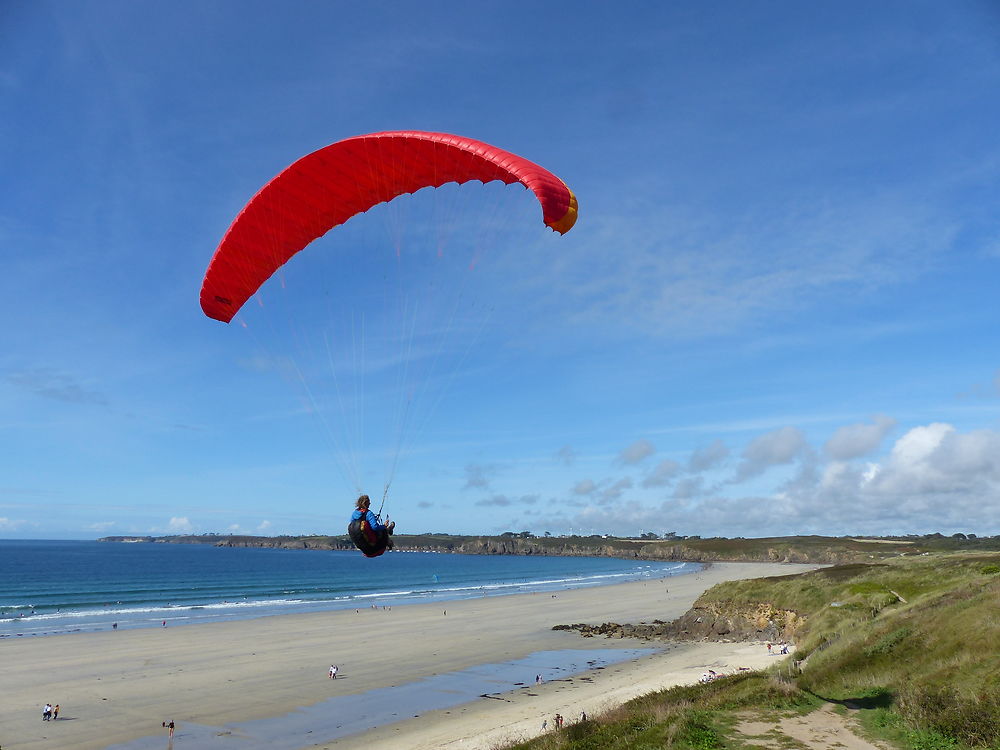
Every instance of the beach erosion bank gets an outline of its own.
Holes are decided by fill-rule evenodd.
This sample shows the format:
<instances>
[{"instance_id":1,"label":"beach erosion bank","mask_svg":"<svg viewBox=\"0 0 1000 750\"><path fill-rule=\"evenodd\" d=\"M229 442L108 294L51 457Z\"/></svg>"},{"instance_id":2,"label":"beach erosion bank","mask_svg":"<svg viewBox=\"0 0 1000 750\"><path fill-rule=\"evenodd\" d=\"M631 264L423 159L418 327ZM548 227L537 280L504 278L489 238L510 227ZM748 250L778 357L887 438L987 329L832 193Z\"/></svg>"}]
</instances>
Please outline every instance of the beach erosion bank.
<instances>
[{"instance_id":1,"label":"beach erosion bank","mask_svg":"<svg viewBox=\"0 0 1000 750\"><path fill-rule=\"evenodd\" d=\"M128 747L163 747L167 738L160 722L176 721L175 747L183 747L188 726L193 736L244 737L241 747L255 747L260 740L238 729L241 723L284 717L320 703L325 715L336 714L338 699L379 690L379 705L370 707L379 727L363 734L366 747L487 748L501 739L533 735L557 712L573 721L582 710L593 715L632 697L675 684L694 681L708 668L724 671L761 666L776 659L760 647L728 643L681 644L634 660L505 694L500 700L485 698L407 718L391 710L392 688L482 665L517 661L535 653L580 649L635 648L650 644L590 638L551 629L555 624L671 620L685 613L702 592L720 581L788 574L817 567L774 563L721 563L685 576L557 592L516 595L378 609L343 610L158 629L89 633L0 641L0 695L0 744L5 748L103 748L129 742ZM304 712L282 744L289 747L340 747L360 737L329 739L309 727L309 715ZM59 721L41 722L41 707L47 700L62 705ZM327 672L331 663L340 666L339 679L329 680ZM535 674L525 674L524 682L531 684Z\"/></svg>"}]
</instances>

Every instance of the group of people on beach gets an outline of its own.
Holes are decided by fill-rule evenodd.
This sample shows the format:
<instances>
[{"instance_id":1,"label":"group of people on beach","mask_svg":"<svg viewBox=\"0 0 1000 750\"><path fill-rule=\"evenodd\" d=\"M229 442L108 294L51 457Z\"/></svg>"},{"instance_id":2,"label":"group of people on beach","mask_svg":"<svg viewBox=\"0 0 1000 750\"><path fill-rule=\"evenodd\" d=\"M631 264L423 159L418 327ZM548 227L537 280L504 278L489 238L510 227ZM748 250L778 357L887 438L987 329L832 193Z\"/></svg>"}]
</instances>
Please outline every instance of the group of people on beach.
<instances>
[{"instance_id":1,"label":"group of people on beach","mask_svg":"<svg viewBox=\"0 0 1000 750\"><path fill-rule=\"evenodd\" d=\"M710 682L721 677L725 677L727 675L718 673L714 670L710 669L703 673L699 679L699 683L705 683Z\"/></svg>"},{"instance_id":2,"label":"group of people on beach","mask_svg":"<svg viewBox=\"0 0 1000 750\"><path fill-rule=\"evenodd\" d=\"M768 642L766 645L769 654L776 654L787 655L789 652L789 647L787 643L775 644Z\"/></svg>"},{"instance_id":3,"label":"group of people on beach","mask_svg":"<svg viewBox=\"0 0 1000 750\"><path fill-rule=\"evenodd\" d=\"M42 717L43 721L58 719L60 708L59 704L52 705L51 703L46 703L43 708Z\"/></svg>"},{"instance_id":4,"label":"group of people on beach","mask_svg":"<svg viewBox=\"0 0 1000 750\"><path fill-rule=\"evenodd\" d=\"M565 723L565 719L561 714L557 713L554 717L552 723L553 728L558 729L562 729ZM584 723L587 719L587 715L585 711L581 711L578 721ZM544 731L548 729L549 725L549 719L544 719L542 725L542 730Z\"/></svg>"}]
</instances>

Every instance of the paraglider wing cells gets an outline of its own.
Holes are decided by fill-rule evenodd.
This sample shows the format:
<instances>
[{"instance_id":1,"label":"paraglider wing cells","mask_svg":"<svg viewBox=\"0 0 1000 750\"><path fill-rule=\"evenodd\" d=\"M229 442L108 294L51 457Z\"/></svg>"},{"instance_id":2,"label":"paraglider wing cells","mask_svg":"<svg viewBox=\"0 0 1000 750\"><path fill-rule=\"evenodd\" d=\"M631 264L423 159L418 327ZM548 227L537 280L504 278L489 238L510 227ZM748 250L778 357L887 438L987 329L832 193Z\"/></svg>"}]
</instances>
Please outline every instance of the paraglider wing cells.
<instances>
[{"instance_id":1,"label":"paraglider wing cells","mask_svg":"<svg viewBox=\"0 0 1000 750\"><path fill-rule=\"evenodd\" d=\"M337 142L300 158L270 181L247 203L226 232L208 267L202 285L201 304L206 316L228 323L260 286L294 255L333 228L376 205L423 188L477 180L485 183L496 180L509 184L520 183L533 192L540 203L545 224L562 235L577 221L577 201L571 190L558 177L533 162L483 142L449 134L412 131L397 131L358 136Z\"/></svg>"}]
</instances>

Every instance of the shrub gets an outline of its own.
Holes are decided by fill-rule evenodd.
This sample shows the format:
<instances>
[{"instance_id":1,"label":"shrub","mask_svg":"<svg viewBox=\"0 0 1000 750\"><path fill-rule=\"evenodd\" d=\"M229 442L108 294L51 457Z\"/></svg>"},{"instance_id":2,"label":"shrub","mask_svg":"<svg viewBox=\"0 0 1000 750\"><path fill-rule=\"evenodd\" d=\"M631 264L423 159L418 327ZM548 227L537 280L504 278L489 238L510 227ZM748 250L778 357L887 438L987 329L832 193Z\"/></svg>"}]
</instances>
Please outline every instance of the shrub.
<instances>
[{"instance_id":1,"label":"shrub","mask_svg":"<svg viewBox=\"0 0 1000 750\"><path fill-rule=\"evenodd\" d=\"M864 650L865 657L871 658L890 654L894 648L909 636L912 632L911 628L907 627L902 627L888 633L880 638L878 641Z\"/></svg>"},{"instance_id":2,"label":"shrub","mask_svg":"<svg viewBox=\"0 0 1000 750\"><path fill-rule=\"evenodd\" d=\"M901 713L920 730L932 732L973 747L991 747L1000 744L1000 693L984 691L977 695L962 695L952 687L924 687L918 686L909 688L900 695L899 706Z\"/></svg>"},{"instance_id":3,"label":"shrub","mask_svg":"<svg viewBox=\"0 0 1000 750\"><path fill-rule=\"evenodd\" d=\"M711 722L711 714L704 711L691 711L687 716L680 734L680 740L696 750L715 750L724 746L720 735Z\"/></svg>"},{"instance_id":4,"label":"shrub","mask_svg":"<svg viewBox=\"0 0 1000 750\"><path fill-rule=\"evenodd\" d=\"M913 750L950 750L956 746L956 741L933 730L919 730L907 732L905 736L907 743Z\"/></svg>"}]
</instances>

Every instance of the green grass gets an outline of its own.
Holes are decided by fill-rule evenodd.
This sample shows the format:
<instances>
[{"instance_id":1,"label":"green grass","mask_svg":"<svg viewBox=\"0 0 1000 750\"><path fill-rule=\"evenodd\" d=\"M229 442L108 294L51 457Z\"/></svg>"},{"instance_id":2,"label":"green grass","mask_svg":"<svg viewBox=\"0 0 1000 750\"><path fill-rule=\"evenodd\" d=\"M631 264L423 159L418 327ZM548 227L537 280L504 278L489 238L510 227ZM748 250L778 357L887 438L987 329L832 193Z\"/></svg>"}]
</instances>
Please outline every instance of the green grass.
<instances>
[{"instance_id":1,"label":"green grass","mask_svg":"<svg viewBox=\"0 0 1000 750\"><path fill-rule=\"evenodd\" d=\"M747 673L703 685L685 686L644 696L607 714L515 747L536 749L605 750L649 748L707 750L753 746L732 736L737 714L772 717L781 712L806 712L831 701L858 715L867 734L905 750L941 750L1000 749L1000 575L991 571L1000 564L1000 554L989 552L950 552L882 560L876 563L841 565L805 574L720 584L704 594L697 605L736 610L767 608L794 612L806 620L794 659L804 661L802 670L793 680L775 674Z\"/></svg>"}]
</instances>

